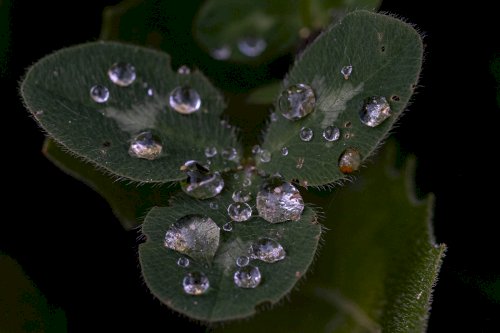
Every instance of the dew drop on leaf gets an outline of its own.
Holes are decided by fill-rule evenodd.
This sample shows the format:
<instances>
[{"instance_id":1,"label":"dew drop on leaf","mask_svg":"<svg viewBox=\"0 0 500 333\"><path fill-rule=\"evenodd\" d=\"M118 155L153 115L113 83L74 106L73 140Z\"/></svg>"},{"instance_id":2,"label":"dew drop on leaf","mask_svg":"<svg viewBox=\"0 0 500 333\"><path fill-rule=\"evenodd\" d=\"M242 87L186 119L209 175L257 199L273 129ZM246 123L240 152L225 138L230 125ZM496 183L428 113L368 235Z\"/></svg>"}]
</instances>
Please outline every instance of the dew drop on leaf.
<instances>
[{"instance_id":1,"label":"dew drop on leaf","mask_svg":"<svg viewBox=\"0 0 500 333\"><path fill-rule=\"evenodd\" d=\"M302 141L307 142L311 141L313 137L313 132L311 128L306 127L302 127L300 131L299 136Z\"/></svg>"},{"instance_id":2,"label":"dew drop on leaf","mask_svg":"<svg viewBox=\"0 0 500 333\"><path fill-rule=\"evenodd\" d=\"M143 131L135 136L131 141L130 146L128 151L130 156L142 159L153 160L157 159L161 154L163 147L161 142L159 138L150 131Z\"/></svg>"},{"instance_id":3,"label":"dew drop on leaf","mask_svg":"<svg viewBox=\"0 0 500 333\"><path fill-rule=\"evenodd\" d=\"M183 65L178 68L177 73L181 75L189 75L191 72L190 68L188 66L184 65Z\"/></svg>"},{"instance_id":4,"label":"dew drop on leaf","mask_svg":"<svg viewBox=\"0 0 500 333\"><path fill-rule=\"evenodd\" d=\"M250 261L250 258L247 256L239 256L236 260L236 265L239 267L243 267L248 265Z\"/></svg>"},{"instance_id":5,"label":"dew drop on leaf","mask_svg":"<svg viewBox=\"0 0 500 333\"><path fill-rule=\"evenodd\" d=\"M128 63L121 62L117 62L110 67L108 71L108 76L111 81L115 84L119 86L125 87L131 85L135 81L136 77L136 71L134 66Z\"/></svg>"},{"instance_id":6,"label":"dew drop on leaf","mask_svg":"<svg viewBox=\"0 0 500 333\"><path fill-rule=\"evenodd\" d=\"M260 284L261 280L261 274L259 268L251 265L247 265L238 269L234 274L234 281L235 285L241 288L255 288Z\"/></svg>"},{"instance_id":7,"label":"dew drop on leaf","mask_svg":"<svg viewBox=\"0 0 500 333\"><path fill-rule=\"evenodd\" d=\"M100 85L95 85L91 87L90 91L90 95L93 100L97 103L104 103L108 101L110 94L108 88L104 86Z\"/></svg>"},{"instance_id":8,"label":"dew drop on leaf","mask_svg":"<svg viewBox=\"0 0 500 333\"><path fill-rule=\"evenodd\" d=\"M227 148L223 150L221 154L224 159L226 160L233 161L237 161L238 159L238 153L236 149L234 148Z\"/></svg>"},{"instance_id":9,"label":"dew drop on leaf","mask_svg":"<svg viewBox=\"0 0 500 333\"><path fill-rule=\"evenodd\" d=\"M179 113L184 114L190 114L199 110L201 106L201 98L198 92L194 89L188 86L181 86L176 88L171 91L169 99L169 103L170 107Z\"/></svg>"},{"instance_id":10,"label":"dew drop on leaf","mask_svg":"<svg viewBox=\"0 0 500 333\"><path fill-rule=\"evenodd\" d=\"M328 126L324 129L323 134L323 138L327 141L331 142L333 141L337 141L340 137L340 129L334 126Z\"/></svg>"},{"instance_id":11,"label":"dew drop on leaf","mask_svg":"<svg viewBox=\"0 0 500 333\"><path fill-rule=\"evenodd\" d=\"M314 93L311 87L305 84L297 84L289 87L282 92L279 98L278 104L281 114L286 118L292 120L297 120L302 118L313 112L316 102L316 98Z\"/></svg>"},{"instance_id":12,"label":"dew drop on leaf","mask_svg":"<svg viewBox=\"0 0 500 333\"><path fill-rule=\"evenodd\" d=\"M210 147L206 147L204 151L205 155L207 158L211 158L218 154L217 153L217 148L214 146L208 146Z\"/></svg>"},{"instance_id":13,"label":"dew drop on leaf","mask_svg":"<svg viewBox=\"0 0 500 333\"><path fill-rule=\"evenodd\" d=\"M190 265L190 260L188 258L184 257L181 257L177 260L177 264L178 266L186 268L187 267Z\"/></svg>"},{"instance_id":14,"label":"dew drop on leaf","mask_svg":"<svg viewBox=\"0 0 500 333\"><path fill-rule=\"evenodd\" d=\"M191 295L200 295L206 292L210 286L209 279L205 274L197 271L193 272L187 273L182 282L183 288L185 293Z\"/></svg>"},{"instance_id":15,"label":"dew drop on leaf","mask_svg":"<svg viewBox=\"0 0 500 333\"><path fill-rule=\"evenodd\" d=\"M346 65L348 66L344 66L341 70L341 73L346 81L347 81L352 73L353 67L352 65Z\"/></svg>"},{"instance_id":16,"label":"dew drop on leaf","mask_svg":"<svg viewBox=\"0 0 500 333\"><path fill-rule=\"evenodd\" d=\"M264 149L262 149L259 155L259 158L262 163L267 163L271 161L271 154L268 150Z\"/></svg>"},{"instance_id":17,"label":"dew drop on leaf","mask_svg":"<svg viewBox=\"0 0 500 333\"><path fill-rule=\"evenodd\" d=\"M390 106L385 97L374 96L367 99L360 113L360 119L362 123L370 127L375 127L379 125L391 115L391 110Z\"/></svg>"},{"instance_id":18,"label":"dew drop on leaf","mask_svg":"<svg viewBox=\"0 0 500 333\"><path fill-rule=\"evenodd\" d=\"M205 199L214 197L220 193L224 187L224 180L218 172L211 173L208 169L196 161L190 160L185 163L180 170L185 172L187 176L186 180L181 181L181 188L186 194L199 199Z\"/></svg>"},{"instance_id":19,"label":"dew drop on leaf","mask_svg":"<svg viewBox=\"0 0 500 333\"><path fill-rule=\"evenodd\" d=\"M250 191L244 190L237 190L233 192L232 196L232 200L235 202L246 202L250 201L251 197L251 195Z\"/></svg>"},{"instance_id":20,"label":"dew drop on leaf","mask_svg":"<svg viewBox=\"0 0 500 333\"><path fill-rule=\"evenodd\" d=\"M287 156L289 152L287 147L283 147L282 146L281 151L282 156Z\"/></svg>"},{"instance_id":21,"label":"dew drop on leaf","mask_svg":"<svg viewBox=\"0 0 500 333\"><path fill-rule=\"evenodd\" d=\"M229 232L230 232L234 229L233 228L232 222L227 222L222 226L224 227L222 227L224 231Z\"/></svg>"},{"instance_id":22,"label":"dew drop on leaf","mask_svg":"<svg viewBox=\"0 0 500 333\"><path fill-rule=\"evenodd\" d=\"M260 153L261 151L261 147L258 145L254 145L252 148L252 154L256 155Z\"/></svg>"},{"instance_id":23,"label":"dew drop on leaf","mask_svg":"<svg viewBox=\"0 0 500 333\"><path fill-rule=\"evenodd\" d=\"M253 242L250 248L250 254L251 258L263 261L269 263L273 263L282 260L286 257L286 253L284 249L280 243L275 240L268 238L259 238L257 241Z\"/></svg>"},{"instance_id":24,"label":"dew drop on leaf","mask_svg":"<svg viewBox=\"0 0 500 333\"><path fill-rule=\"evenodd\" d=\"M241 202L237 202L230 204L227 209L229 217L233 220L239 222L247 221L251 217L252 213L252 208L247 203Z\"/></svg>"},{"instance_id":25,"label":"dew drop on leaf","mask_svg":"<svg viewBox=\"0 0 500 333\"><path fill-rule=\"evenodd\" d=\"M361 159L360 155L358 151L352 148L349 148L344 151L340 157L339 162L339 168L342 173L347 174L353 173L359 169L361 163Z\"/></svg>"}]
</instances>

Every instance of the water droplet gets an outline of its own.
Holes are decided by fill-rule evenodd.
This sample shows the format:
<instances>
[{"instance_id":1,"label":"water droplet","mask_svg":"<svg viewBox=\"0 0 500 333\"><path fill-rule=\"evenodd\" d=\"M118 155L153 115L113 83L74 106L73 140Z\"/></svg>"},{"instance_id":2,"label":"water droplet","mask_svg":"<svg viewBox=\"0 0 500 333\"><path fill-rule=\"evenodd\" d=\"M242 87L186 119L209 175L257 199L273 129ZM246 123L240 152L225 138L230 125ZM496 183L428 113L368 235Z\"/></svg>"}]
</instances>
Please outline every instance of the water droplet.
<instances>
[{"instance_id":1,"label":"water droplet","mask_svg":"<svg viewBox=\"0 0 500 333\"><path fill-rule=\"evenodd\" d=\"M190 260L188 258L184 257L181 257L177 260L177 264L178 266L186 268L187 267L190 265Z\"/></svg>"},{"instance_id":2,"label":"water droplet","mask_svg":"<svg viewBox=\"0 0 500 333\"><path fill-rule=\"evenodd\" d=\"M252 208L247 203L241 202L236 202L229 205L227 210L230 218L235 221L240 222L246 221L251 218L252 212Z\"/></svg>"},{"instance_id":3,"label":"water droplet","mask_svg":"<svg viewBox=\"0 0 500 333\"><path fill-rule=\"evenodd\" d=\"M352 65L346 65L348 66L344 66L341 70L341 73L344 77L345 81L346 79L347 81L352 73L353 68Z\"/></svg>"},{"instance_id":4,"label":"water droplet","mask_svg":"<svg viewBox=\"0 0 500 333\"><path fill-rule=\"evenodd\" d=\"M234 161L236 161L238 158L238 153L236 149L234 148L227 148L222 151L222 157L227 160Z\"/></svg>"},{"instance_id":5,"label":"water droplet","mask_svg":"<svg viewBox=\"0 0 500 333\"><path fill-rule=\"evenodd\" d=\"M233 192L232 196L232 200L235 202L246 202L250 201L251 197L251 195L250 191L244 190L237 190Z\"/></svg>"},{"instance_id":6,"label":"water droplet","mask_svg":"<svg viewBox=\"0 0 500 333\"><path fill-rule=\"evenodd\" d=\"M205 167L196 161L190 161L186 162L181 168L187 175L187 179L182 181L181 182L181 188L186 194L199 199L205 199L214 197L220 193L224 186L224 180L218 172L212 173Z\"/></svg>"},{"instance_id":7,"label":"water droplet","mask_svg":"<svg viewBox=\"0 0 500 333\"><path fill-rule=\"evenodd\" d=\"M277 113L276 112L272 112L270 116L271 121L274 122L278 121L279 118Z\"/></svg>"},{"instance_id":8,"label":"water droplet","mask_svg":"<svg viewBox=\"0 0 500 333\"><path fill-rule=\"evenodd\" d=\"M261 151L261 147L258 145L254 145L252 148L252 154L256 155L260 153Z\"/></svg>"},{"instance_id":9,"label":"water droplet","mask_svg":"<svg viewBox=\"0 0 500 333\"><path fill-rule=\"evenodd\" d=\"M189 75L191 72L190 68L188 66L184 65L183 65L178 68L177 73L181 75Z\"/></svg>"},{"instance_id":10,"label":"water droplet","mask_svg":"<svg viewBox=\"0 0 500 333\"><path fill-rule=\"evenodd\" d=\"M153 88L148 88L147 91L147 95L151 97L154 95L154 91Z\"/></svg>"},{"instance_id":11,"label":"water droplet","mask_svg":"<svg viewBox=\"0 0 500 333\"><path fill-rule=\"evenodd\" d=\"M236 265L239 267L244 267L248 265L250 261L250 258L246 256L239 256L236 260Z\"/></svg>"},{"instance_id":12,"label":"water droplet","mask_svg":"<svg viewBox=\"0 0 500 333\"><path fill-rule=\"evenodd\" d=\"M269 263L273 263L282 260L286 257L286 253L284 249L281 244L274 240L269 238L261 238L254 242L253 242L250 248L250 254L252 259L257 259Z\"/></svg>"},{"instance_id":13,"label":"water droplet","mask_svg":"<svg viewBox=\"0 0 500 333\"><path fill-rule=\"evenodd\" d=\"M268 179L262 186L257 195L257 209L261 217L267 221L273 223L283 222L289 220L299 220L304 208L304 203L299 191L290 183L284 181L280 176L273 176Z\"/></svg>"},{"instance_id":14,"label":"water droplet","mask_svg":"<svg viewBox=\"0 0 500 333\"><path fill-rule=\"evenodd\" d=\"M205 155L207 158L211 158L215 156L217 153L217 148L214 146L208 146L210 147L206 147L204 151Z\"/></svg>"},{"instance_id":15,"label":"water droplet","mask_svg":"<svg viewBox=\"0 0 500 333\"><path fill-rule=\"evenodd\" d=\"M222 46L215 48L210 52L212 57L217 60L225 60L229 59L232 53L232 51L229 45L222 45Z\"/></svg>"},{"instance_id":16,"label":"water droplet","mask_svg":"<svg viewBox=\"0 0 500 333\"><path fill-rule=\"evenodd\" d=\"M312 129L311 129L307 127L302 127L300 131L299 136L302 141L307 142L311 141L313 137L313 133Z\"/></svg>"},{"instance_id":17,"label":"water droplet","mask_svg":"<svg viewBox=\"0 0 500 333\"><path fill-rule=\"evenodd\" d=\"M327 141L337 141L340 137L340 129L334 126L329 126L325 128L323 132L323 138Z\"/></svg>"},{"instance_id":18,"label":"water droplet","mask_svg":"<svg viewBox=\"0 0 500 333\"><path fill-rule=\"evenodd\" d=\"M238 269L234 274L234 282L238 287L243 288L254 288L258 286L261 281L261 274L259 268L251 265L247 265Z\"/></svg>"},{"instance_id":19,"label":"water droplet","mask_svg":"<svg viewBox=\"0 0 500 333\"><path fill-rule=\"evenodd\" d=\"M192 272L187 274L184 278L182 283L183 287L185 293L191 295L200 295L206 292L210 285L208 277L204 273L200 272Z\"/></svg>"},{"instance_id":20,"label":"water droplet","mask_svg":"<svg viewBox=\"0 0 500 333\"><path fill-rule=\"evenodd\" d=\"M130 156L138 158L150 160L154 160L160 157L161 153L163 149L160 139L149 131L145 131L136 135L132 140L128 151Z\"/></svg>"},{"instance_id":21,"label":"water droplet","mask_svg":"<svg viewBox=\"0 0 500 333\"><path fill-rule=\"evenodd\" d=\"M265 40L261 38L248 37L242 39L238 41L238 48L242 54L243 54L249 57L256 57L262 54L265 50L267 46L267 44Z\"/></svg>"},{"instance_id":22,"label":"water droplet","mask_svg":"<svg viewBox=\"0 0 500 333\"><path fill-rule=\"evenodd\" d=\"M305 84L297 84L291 86L284 90L280 96L278 103L281 114L286 118L291 120L295 120L300 119L306 116L311 113L314 109L316 101L315 95L311 87Z\"/></svg>"},{"instance_id":23,"label":"water droplet","mask_svg":"<svg viewBox=\"0 0 500 333\"><path fill-rule=\"evenodd\" d=\"M194 89L190 87L185 86L178 87L171 91L169 99L169 106L179 113L184 114L190 114L199 110L201 105L201 99L199 93Z\"/></svg>"},{"instance_id":24,"label":"water droplet","mask_svg":"<svg viewBox=\"0 0 500 333\"><path fill-rule=\"evenodd\" d=\"M121 62L117 62L110 67L108 71L108 76L111 81L115 84L119 86L125 87L130 85L134 82L136 78L136 74L135 67L128 63Z\"/></svg>"},{"instance_id":25,"label":"water droplet","mask_svg":"<svg viewBox=\"0 0 500 333\"><path fill-rule=\"evenodd\" d=\"M197 214L190 214L180 218L168 228L165 234L164 242L164 246L170 249L192 258L208 261L212 259L219 245L220 229L210 217L204 216Z\"/></svg>"},{"instance_id":26,"label":"water droplet","mask_svg":"<svg viewBox=\"0 0 500 333\"><path fill-rule=\"evenodd\" d=\"M344 151L339 160L339 168L342 173L347 174L353 173L359 169L361 162L361 158L359 153L356 149L349 148Z\"/></svg>"},{"instance_id":27,"label":"water droplet","mask_svg":"<svg viewBox=\"0 0 500 333\"><path fill-rule=\"evenodd\" d=\"M227 232L230 232L234 229L233 228L232 222L228 222L224 224L222 228L223 228L223 230Z\"/></svg>"},{"instance_id":28,"label":"water droplet","mask_svg":"<svg viewBox=\"0 0 500 333\"><path fill-rule=\"evenodd\" d=\"M287 156L289 152L287 147L283 147L282 146L281 151L282 156Z\"/></svg>"},{"instance_id":29,"label":"water droplet","mask_svg":"<svg viewBox=\"0 0 500 333\"><path fill-rule=\"evenodd\" d=\"M374 96L367 99L360 113L360 119L362 123L370 127L375 127L379 125L391 115L391 110L390 106L385 97Z\"/></svg>"},{"instance_id":30,"label":"water droplet","mask_svg":"<svg viewBox=\"0 0 500 333\"><path fill-rule=\"evenodd\" d=\"M209 207L214 210L217 210L219 207L218 203L214 201L213 201L209 203Z\"/></svg>"},{"instance_id":31,"label":"water droplet","mask_svg":"<svg viewBox=\"0 0 500 333\"><path fill-rule=\"evenodd\" d=\"M90 91L90 95L93 100L97 103L104 103L108 101L110 93L107 87L100 85L95 85L91 87Z\"/></svg>"},{"instance_id":32,"label":"water droplet","mask_svg":"<svg viewBox=\"0 0 500 333\"><path fill-rule=\"evenodd\" d=\"M247 187L253 184L252 183L252 182L250 178L245 178L243 181L242 185L245 187Z\"/></svg>"},{"instance_id":33,"label":"water droplet","mask_svg":"<svg viewBox=\"0 0 500 333\"><path fill-rule=\"evenodd\" d=\"M262 149L260 153L260 158L259 158L262 163L267 163L271 161L271 154L268 150L264 149Z\"/></svg>"}]
</instances>

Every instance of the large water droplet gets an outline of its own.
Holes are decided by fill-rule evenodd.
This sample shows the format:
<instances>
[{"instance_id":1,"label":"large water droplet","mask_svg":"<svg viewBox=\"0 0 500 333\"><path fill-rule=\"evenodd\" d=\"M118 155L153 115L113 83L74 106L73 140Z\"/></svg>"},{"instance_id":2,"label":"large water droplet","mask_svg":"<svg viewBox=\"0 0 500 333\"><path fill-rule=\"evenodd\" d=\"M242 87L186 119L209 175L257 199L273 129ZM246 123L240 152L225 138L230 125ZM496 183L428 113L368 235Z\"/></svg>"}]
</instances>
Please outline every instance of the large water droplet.
<instances>
[{"instance_id":1,"label":"large water droplet","mask_svg":"<svg viewBox=\"0 0 500 333\"><path fill-rule=\"evenodd\" d=\"M236 260L236 265L239 267L243 267L248 265L250 261L250 258L246 256L239 256Z\"/></svg>"},{"instance_id":2,"label":"large water droplet","mask_svg":"<svg viewBox=\"0 0 500 333\"><path fill-rule=\"evenodd\" d=\"M221 154L224 159L231 161L237 161L238 157L238 153L236 149L234 148L227 148L223 150Z\"/></svg>"},{"instance_id":3,"label":"large water droplet","mask_svg":"<svg viewBox=\"0 0 500 333\"><path fill-rule=\"evenodd\" d=\"M188 258L184 257L180 257L177 261L177 265L184 268L188 267L190 264L190 260Z\"/></svg>"},{"instance_id":4,"label":"large water droplet","mask_svg":"<svg viewBox=\"0 0 500 333\"><path fill-rule=\"evenodd\" d=\"M367 99L360 113L360 119L362 123L370 127L375 127L379 125L391 115L391 110L390 106L385 97L374 96Z\"/></svg>"},{"instance_id":5,"label":"large water droplet","mask_svg":"<svg viewBox=\"0 0 500 333\"><path fill-rule=\"evenodd\" d=\"M280 96L278 103L281 114L286 118L291 120L295 120L300 119L311 113L314 109L316 101L315 95L311 87L305 84L297 84L291 86L284 90Z\"/></svg>"},{"instance_id":6,"label":"large water droplet","mask_svg":"<svg viewBox=\"0 0 500 333\"><path fill-rule=\"evenodd\" d=\"M134 82L136 78L136 74L135 67L129 63L117 62L110 67L108 71L108 76L111 81L115 84L119 86L125 87L130 85Z\"/></svg>"},{"instance_id":7,"label":"large water droplet","mask_svg":"<svg viewBox=\"0 0 500 333\"><path fill-rule=\"evenodd\" d=\"M228 212L229 217L233 220L239 222L247 221L251 217L252 213L252 208L247 203L241 202L236 202L229 205L227 210Z\"/></svg>"},{"instance_id":8,"label":"large water droplet","mask_svg":"<svg viewBox=\"0 0 500 333\"><path fill-rule=\"evenodd\" d=\"M234 229L233 228L232 222L227 222L222 226L224 227L222 227L224 231L229 232L230 232Z\"/></svg>"},{"instance_id":9,"label":"large water droplet","mask_svg":"<svg viewBox=\"0 0 500 333\"><path fill-rule=\"evenodd\" d=\"M150 160L154 160L160 157L163 148L160 139L149 131L145 131L136 135L132 140L128 151L130 156L138 158Z\"/></svg>"},{"instance_id":10,"label":"large water droplet","mask_svg":"<svg viewBox=\"0 0 500 333\"><path fill-rule=\"evenodd\" d=\"M269 263L273 263L282 260L286 257L286 253L284 249L281 244L274 240L269 238L261 238L254 242L253 242L250 248L250 255L252 259L257 259Z\"/></svg>"},{"instance_id":11,"label":"large water droplet","mask_svg":"<svg viewBox=\"0 0 500 333\"><path fill-rule=\"evenodd\" d=\"M339 168L342 173L347 174L353 173L359 169L361 162L361 158L359 153L356 149L349 148L344 151L339 160Z\"/></svg>"},{"instance_id":12,"label":"large water droplet","mask_svg":"<svg viewBox=\"0 0 500 333\"><path fill-rule=\"evenodd\" d=\"M236 202L246 202L250 201L251 197L251 192L247 190L237 190L233 192L232 197L233 201Z\"/></svg>"},{"instance_id":13,"label":"large water droplet","mask_svg":"<svg viewBox=\"0 0 500 333\"><path fill-rule=\"evenodd\" d=\"M217 153L217 148L214 146L208 146L210 147L206 147L204 151L205 152L205 156L208 158L214 157Z\"/></svg>"},{"instance_id":14,"label":"large water droplet","mask_svg":"<svg viewBox=\"0 0 500 333\"><path fill-rule=\"evenodd\" d=\"M283 147L282 146L281 151L282 156L287 156L289 152L287 147Z\"/></svg>"},{"instance_id":15,"label":"large water droplet","mask_svg":"<svg viewBox=\"0 0 500 333\"><path fill-rule=\"evenodd\" d=\"M329 126L325 128L323 132L323 138L327 141L337 141L340 137L340 129L334 126Z\"/></svg>"},{"instance_id":16,"label":"large water droplet","mask_svg":"<svg viewBox=\"0 0 500 333\"><path fill-rule=\"evenodd\" d=\"M268 150L264 149L262 149L260 153L260 157L259 158L262 163L267 163L271 161L271 154Z\"/></svg>"},{"instance_id":17,"label":"large water droplet","mask_svg":"<svg viewBox=\"0 0 500 333\"><path fill-rule=\"evenodd\" d=\"M182 86L178 87L171 91L169 99L169 106L179 113L184 114L190 114L199 110L201 105L201 99L199 93L194 89L188 86Z\"/></svg>"},{"instance_id":18,"label":"large water droplet","mask_svg":"<svg viewBox=\"0 0 500 333\"><path fill-rule=\"evenodd\" d=\"M273 176L268 179L262 186L257 195L257 208L259 215L267 221L273 223L283 222L289 220L299 220L304 208L304 203L299 191L291 184L284 181L281 177Z\"/></svg>"},{"instance_id":19,"label":"large water droplet","mask_svg":"<svg viewBox=\"0 0 500 333\"><path fill-rule=\"evenodd\" d=\"M307 127L302 127L300 131L299 136L302 141L307 142L311 141L313 137L313 133L312 129L311 129Z\"/></svg>"},{"instance_id":20,"label":"large water droplet","mask_svg":"<svg viewBox=\"0 0 500 333\"><path fill-rule=\"evenodd\" d=\"M346 65L348 66L344 66L341 70L341 73L346 81L347 81L352 73L353 68L352 65Z\"/></svg>"},{"instance_id":21,"label":"large water droplet","mask_svg":"<svg viewBox=\"0 0 500 333\"><path fill-rule=\"evenodd\" d=\"M205 199L213 197L219 194L222 190L224 186L224 180L218 172L212 173L206 168L196 161L187 161L181 168L187 175L187 179L181 182L181 188L186 194L199 199Z\"/></svg>"},{"instance_id":22,"label":"large water droplet","mask_svg":"<svg viewBox=\"0 0 500 333\"><path fill-rule=\"evenodd\" d=\"M200 295L206 292L210 285L208 277L204 273L195 271L197 272L192 272L187 274L184 278L182 283L183 287L185 293L192 295Z\"/></svg>"},{"instance_id":23,"label":"large water droplet","mask_svg":"<svg viewBox=\"0 0 500 333\"><path fill-rule=\"evenodd\" d=\"M229 59L232 53L232 51L229 45L223 45L219 47L213 49L210 53L213 58L217 60L225 60Z\"/></svg>"},{"instance_id":24,"label":"large water droplet","mask_svg":"<svg viewBox=\"0 0 500 333\"><path fill-rule=\"evenodd\" d=\"M168 248L190 257L196 260L210 261L213 257L219 245L220 229L211 218L197 214L191 214L182 217L169 227L165 234L164 245Z\"/></svg>"},{"instance_id":25,"label":"large water droplet","mask_svg":"<svg viewBox=\"0 0 500 333\"><path fill-rule=\"evenodd\" d=\"M108 101L110 95L109 90L107 87L100 85L95 85L91 87L90 91L90 95L93 100L97 103L104 103Z\"/></svg>"},{"instance_id":26,"label":"large water droplet","mask_svg":"<svg viewBox=\"0 0 500 333\"><path fill-rule=\"evenodd\" d=\"M260 270L256 267L251 265L247 265L238 269L234 274L234 282L238 287L245 288L255 288L260 284L261 280L261 275Z\"/></svg>"},{"instance_id":27,"label":"large water droplet","mask_svg":"<svg viewBox=\"0 0 500 333\"><path fill-rule=\"evenodd\" d=\"M248 38L244 38L238 41L238 48L242 54L243 54L249 57L256 57L262 54L265 50L267 46L267 44L265 40L261 38L257 38L249 37Z\"/></svg>"}]
</instances>

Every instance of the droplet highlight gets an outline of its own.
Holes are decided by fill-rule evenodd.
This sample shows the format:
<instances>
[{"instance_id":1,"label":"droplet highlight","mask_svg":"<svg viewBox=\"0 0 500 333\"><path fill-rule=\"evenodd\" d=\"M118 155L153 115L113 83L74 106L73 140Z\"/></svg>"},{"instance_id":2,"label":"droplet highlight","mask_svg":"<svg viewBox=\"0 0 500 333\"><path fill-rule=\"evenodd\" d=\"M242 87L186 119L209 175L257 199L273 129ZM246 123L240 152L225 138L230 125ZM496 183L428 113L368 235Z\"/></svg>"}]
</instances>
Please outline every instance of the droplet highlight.
<instances>
[{"instance_id":1,"label":"droplet highlight","mask_svg":"<svg viewBox=\"0 0 500 333\"><path fill-rule=\"evenodd\" d=\"M362 123L370 127L375 127L381 124L385 120L391 116L391 110L390 106L385 97L374 96L367 99L360 113L360 119Z\"/></svg>"},{"instance_id":2,"label":"droplet highlight","mask_svg":"<svg viewBox=\"0 0 500 333\"><path fill-rule=\"evenodd\" d=\"M250 255L252 259L256 259L268 263L273 263L285 259L286 253L284 249L280 243L270 238L261 238L256 241L252 243L250 250Z\"/></svg>"},{"instance_id":3,"label":"droplet highlight","mask_svg":"<svg viewBox=\"0 0 500 333\"><path fill-rule=\"evenodd\" d=\"M279 109L282 115L286 118L292 120L297 120L303 118L309 114L314 111L314 109L316 102L316 98L314 92L311 87L305 84L297 84L289 87L282 92L279 98L278 103Z\"/></svg>"},{"instance_id":4,"label":"droplet highlight","mask_svg":"<svg viewBox=\"0 0 500 333\"><path fill-rule=\"evenodd\" d=\"M251 265L247 265L238 269L234 274L233 278L235 285L241 288L256 288L260 284L261 280L261 274L259 268Z\"/></svg>"},{"instance_id":5,"label":"droplet highlight","mask_svg":"<svg viewBox=\"0 0 500 333\"><path fill-rule=\"evenodd\" d=\"M128 151L130 156L137 158L150 160L154 160L160 157L162 152L163 148L161 141L156 135L153 135L151 131L145 131L136 135L131 141L130 146Z\"/></svg>"},{"instance_id":6,"label":"droplet highlight","mask_svg":"<svg viewBox=\"0 0 500 333\"><path fill-rule=\"evenodd\" d=\"M191 160L186 162L180 169L185 172L187 176L186 180L181 181L181 188L186 194L199 199L205 199L214 197L220 193L224 187L224 180L218 172L212 173L205 167L196 161Z\"/></svg>"},{"instance_id":7,"label":"droplet highlight","mask_svg":"<svg viewBox=\"0 0 500 333\"><path fill-rule=\"evenodd\" d=\"M183 288L185 293L191 295L200 295L205 293L209 289L210 285L208 277L204 273L195 271L197 272L191 272L187 274L184 278L182 282Z\"/></svg>"},{"instance_id":8,"label":"droplet highlight","mask_svg":"<svg viewBox=\"0 0 500 333\"><path fill-rule=\"evenodd\" d=\"M122 87L126 87L130 85L135 81L136 77L136 71L134 66L128 63L121 62L117 62L110 67L108 71L108 76L111 81L115 84Z\"/></svg>"},{"instance_id":9,"label":"droplet highlight","mask_svg":"<svg viewBox=\"0 0 500 333\"><path fill-rule=\"evenodd\" d=\"M172 109L179 113L184 114L190 114L195 112L199 110L201 106L201 98L198 92L194 89L188 86L182 86L178 87L171 91L169 99L169 104Z\"/></svg>"},{"instance_id":10,"label":"droplet highlight","mask_svg":"<svg viewBox=\"0 0 500 333\"><path fill-rule=\"evenodd\" d=\"M100 104L108 101L110 95L109 90L107 87L100 85L95 85L91 87L90 91L90 95L91 97L95 102Z\"/></svg>"},{"instance_id":11,"label":"droplet highlight","mask_svg":"<svg viewBox=\"0 0 500 333\"><path fill-rule=\"evenodd\" d=\"M312 129L307 127L302 127L299 133L299 136L302 141L307 142L311 141L313 137L313 133L314 134Z\"/></svg>"},{"instance_id":12,"label":"droplet highlight","mask_svg":"<svg viewBox=\"0 0 500 333\"><path fill-rule=\"evenodd\" d=\"M261 38L248 37L242 39L238 41L238 48L241 53L246 56L251 57L256 57L262 54L265 50L267 46L267 44L265 40Z\"/></svg>"},{"instance_id":13,"label":"droplet highlight","mask_svg":"<svg viewBox=\"0 0 500 333\"><path fill-rule=\"evenodd\" d=\"M345 174L349 174L354 172L358 170L361 164L361 157L358 151L352 148L347 148L340 157L339 160L339 168L341 172Z\"/></svg>"},{"instance_id":14,"label":"droplet highlight","mask_svg":"<svg viewBox=\"0 0 500 333\"><path fill-rule=\"evenodd\" d=\"M230 204L227 209L228 214L230 218L234 221L241 222L246 221L251 218L252 212L252 208L247 203L243 202L236 202L231 204Z\"/></svg>"},{"instance_id":15,"label":"droplet highlight","mask_svg":"<svg viewBox=\"0 0 500 333\"><path fill-rule=\"evenodd\" d=\"M327 126L324 130L322 135L325 140L330 142L337 141L340 137L340 130L338 127L332 126Z\"/></svg>"}]
</instances>

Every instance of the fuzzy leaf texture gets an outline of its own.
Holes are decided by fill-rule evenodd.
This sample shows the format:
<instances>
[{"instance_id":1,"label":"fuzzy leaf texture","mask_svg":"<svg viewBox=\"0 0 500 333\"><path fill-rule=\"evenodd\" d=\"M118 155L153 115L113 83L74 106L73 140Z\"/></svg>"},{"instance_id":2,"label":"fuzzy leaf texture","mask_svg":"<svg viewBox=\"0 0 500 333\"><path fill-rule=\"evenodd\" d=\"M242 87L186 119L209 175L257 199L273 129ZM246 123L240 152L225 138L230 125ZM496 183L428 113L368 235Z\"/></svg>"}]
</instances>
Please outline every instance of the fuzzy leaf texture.
<instances>
[{"instance_id":1,"label":"fuzzy leaf texture","mask_svg":"<svg viewBox=\"0 0 500 333\"><path fill-rule=\"evenodd\" d=\"M315 40L300 56L283 83L283 89L296 84L306 84L313 88L316 100L314 111L302 119L291 121L279 115L278 120L271 122L264 140L263 147L271 153L272 158L269 163L261 163L257 166L271 173L279 171L286 179L296 179L311 186L319 186L339 181L346 176L338 169L339 158L346 148L353 148L359 152L363 161L370 156L386 136L408 103L418 79L422 61L422 42L419 34L410 25L390 16L363 11L358 11L347 15L340 23L330 28ZM385 97L390 105L392 115L378 126L369 127L361 123L359 114L367 98L375 96ZM340 129L340 140L328 143L322 136L323 130L329 126L334 126ZM310 142L301 141L299 134L302 127L309 127L314 134ZM349 65L353 67L351 75L346 80L341 73L342 68ZM283 157L280 152L283 146L288 148L288 155Z\"/></svg>"},{"instance_id":2,"label":"fuzzy leaf texture","mask_svg":"<svg viewBox=\"0 0 500 333\"><path fill-rule=\"evenodd\" d=\"M50 136L68 150L115 176L141 182L169 182L183 179L184 175L178 168L188 160L205 160L204 150L207 145L216 147L219 151L231 147L238 147L235 136L230 129L219 126L219 117L225 106L222 97L200 72L196 71L188 75L179 74L171 70L169 55L145 48L109 42L98 42L85 44L61 50L40 60L28 72L21 86L21 93L28 109ZM131 140L136 134L151 129L159 138L163 148L160 156L153 161L131 157L128 152ZM186 85L195 89L201 97L201 107L199 111L188 115L175 112L169 105L169 94L180 85ZM130 63L135 67L137 78L130 86L122 87L111 82L107 70L116 62ZM95 85L103 85L109 89L109 100L101 104L95 102L90 95L90 88ZM227 163L218 154L213 160L212 168L217 169L225 168ZM148 95L147 90L152 88L153 96Z\"/></svg>"}]
</instances>

